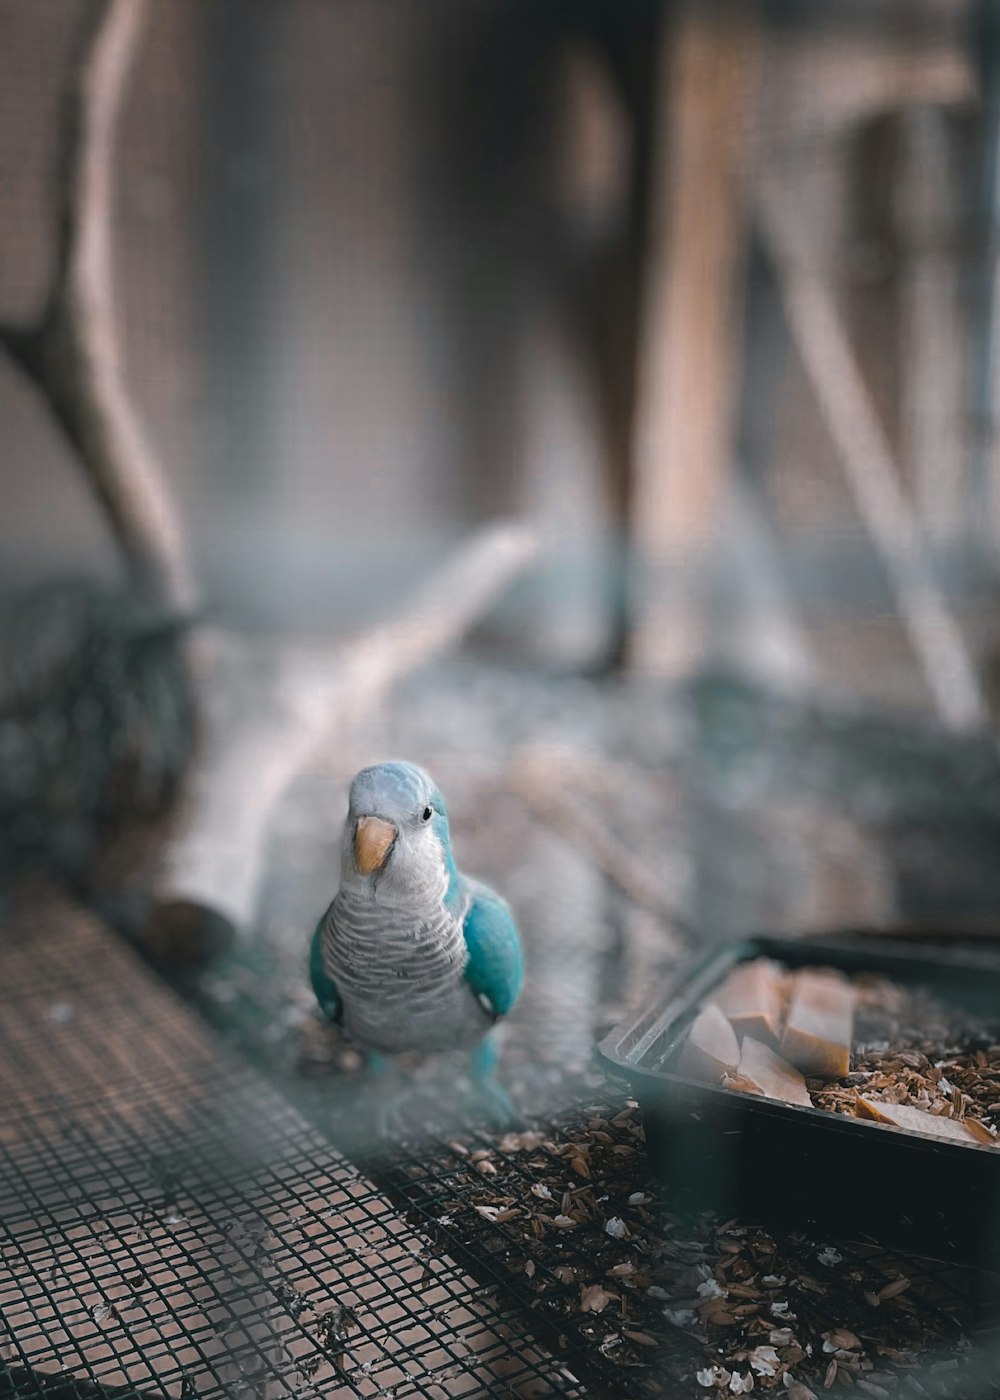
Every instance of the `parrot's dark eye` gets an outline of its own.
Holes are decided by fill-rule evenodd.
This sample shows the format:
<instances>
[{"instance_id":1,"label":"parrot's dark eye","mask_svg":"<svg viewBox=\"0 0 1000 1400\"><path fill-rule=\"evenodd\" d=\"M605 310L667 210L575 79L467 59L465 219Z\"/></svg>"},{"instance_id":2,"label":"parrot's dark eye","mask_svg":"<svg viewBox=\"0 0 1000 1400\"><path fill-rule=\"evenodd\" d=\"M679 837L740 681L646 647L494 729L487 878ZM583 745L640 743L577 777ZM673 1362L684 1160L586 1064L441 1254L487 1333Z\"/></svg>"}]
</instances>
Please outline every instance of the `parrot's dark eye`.
<instances>
[{"instance_id":1,"label":"parrot's dark eye","mask_svg":"<svg viewBox=\"0 0 1000 1400\"><path fill-rule=\"evenodd\" d=\"M422 820L425 823L429 822L433 815L433 810L430 806L426 806L421 814Z\"/></svg>"}]
</instances>

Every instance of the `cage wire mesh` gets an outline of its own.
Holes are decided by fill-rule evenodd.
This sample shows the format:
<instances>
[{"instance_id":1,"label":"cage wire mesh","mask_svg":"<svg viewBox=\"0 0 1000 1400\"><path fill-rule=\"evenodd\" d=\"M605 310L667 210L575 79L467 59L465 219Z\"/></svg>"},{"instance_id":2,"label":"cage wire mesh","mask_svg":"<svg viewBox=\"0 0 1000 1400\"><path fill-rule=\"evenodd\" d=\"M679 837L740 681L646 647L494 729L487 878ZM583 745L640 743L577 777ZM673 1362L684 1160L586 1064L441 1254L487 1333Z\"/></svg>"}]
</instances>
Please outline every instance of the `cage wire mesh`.
<instances>
[{"instance_id":1,"label":"cage wire mesh","mask_svg":"<svg viewBox=\"0 0 1000 1400\"><path fill-rule=\"evenodd\" d=\"M460 1097L445 1116L430 1084L413 1107L426 1130L387 1155L356 1141L352 1121L368 1091L353 1051L313 1021L302 966L303 941L328 895L342 770L307 778L282 816L256 939L199 981L196 999L241 1054L229 1057L76 911L36 895L3 930L0 1027L3 1260L0 1394L370 1395L701 1394L693 1375L724 1339L693 1347L675 1315L703 1306L691 1270L754 1254L762 1233L709 1221L695 1238L664 1230L632 1109L586 1066L596 1031L690 950L661 912L674 907L714 940L750 930L931 910L983 917L992 913L998 763L991 743L916 742L868 717L809 712L720 686L685 713L662 696L511 679L486 669L411 684L378 744L425 759L450 797L466 864L525 909L532 975L505 1049L504 1074L532 1125L505 1149ZM227 366L241 347L188 322L191 286L220 284L230 256L217 190L252 189L274 225L287 221L292 198L270 198L252 159L215 181L214 210L199 211L194 159L204 114L185 98L200 42L191 5L159 8L124 139L119 272L135 388L192 502L228 514L245 492L270 523L276 490L251 452L295 460L255 434L250 399L274 407L243 380L212 384L204 422L192 410L199 357ZM826 1291L796 1288L796 1305L812 1331L871 1324L864 1295L908 1276L911 1285L880 1309L917 1360L893 1379L858 1373L860 1391L995 1395L961 1340L998 1313L987 1283L921 1260L837 1242L838 1264L817 1264L814 1242L781 1239L774 1247ZM303 331L284 353L296 452L306 416L323 468L300 486L299 526L319 515L331 441L368 443L373 418L392 441L410 441L406 403L427 389L421 378L390 398L378 336L369 367L331 396L329 364L313 352L331 324L360 323L369 307L331 297L314 264L295 256L263 280L252 262L219 293L272 328L274 309L246 291L289 278L277 293ZM4 6L13 55L4 87L16 117L0 133L10 180L0 189L6 317L26 316L45 294L52 119L82 5ZM854 507L793 356L776 413L765 486L786 545L811 555L815 520L857 531ZM826 673L910 697L920 683L897 619L873 618L864 587L830 605L808 562L815 638ZM844 85L835 50L820 47L799 88L815 90L811 127L793 151L780 82L762 143L787 175L809 166L821 210L839 198L844 136L820 98ZM892 288L875 265L887 230L860 227L816 251L847 267L880 404L888 403ZM344 100L305 16L323 9L298 3L287 50L307 67L293 97L305 128L318 130ZM60 494L73 471L3 380L8 458L47 464ZM981 269L964 202L933 248L970 285ZM228 408L239 426L216 487L205 497L184 430L210 449ZM523 800L507 781L512 749L530 741L563 751ZM958 10L940 14L948 50L925 61L947 91L963 41ZM936 117L947 149L971 165L972 128L961 103ZM619 864L612 878L592 839L603 828L636 854L651 881ZM301 225L332 200L333 164L299 186ZM377 25L400 22L390 6L361 47L367 61L388 49ZM208 268L192 240L200 219L216 220ZM74 558L80 520L55 516L61 548ZM850 7L861 59L872 7ZM351 1168L328 1143L353 1144L364 1170ZM907 481L926 496L947 474ZM355 242L367 252L374 228L360 220ZM952 466L949 491L961 499L963 471ZM873 69L848 62L860 90ZM901 29L883 47L911 48ZM572 1226L530 1225L542 1213Z\"/></svg>"},{"instance_id":2,"label":"cage wire mesh","mask_svg":"<svg viewBox=\"0 0 1000 1400\"><path fill-rule=\"evenodd\" d=\"M819 1390L834 1359L844 1379L900 1395L987 1396L997 1384L992 1328L1000 1317L996 1281L920 1258L887 1253L874 1242L812 1240L751 1222L674 1222L647 1165L637 1115L623 1088L594 1073L590 1051L601 1030L701 947L764 928L802 928L807 909L819 927L891 917L905 898L906 872L893 860L895 824L906 811L938 813L940 854L955 839L948 816L988 808L996 759L988 743L972 741L945 781L953 741L930 729L907 734L857 710L803 710L729 678L715 677L679 697L658 690L511 675L464 662L411 681L353 748L299 782L275 819L261 921L249 943L197 980L198 1004L232 1044L276 1078L283 1094L351 1155L424 1232L524 1311L532 1326L594 1394L695 1395L703 1392L695 1376L718 1364L747 1377L750 1353L794 1314L798 1339L814 1348L793 1369ZM303 971L304 939L329 895L347 780L367 755L395 751L420 757L447 792L458 859L511 897L521 922L529 969L524 997L507 1022L501 1071L524 1124L508 1134L489 1127L461 1078L461 1065L407 1067L408 1107L401 1140L382 1146L362 1120L375 1090L355 1049L316 1019ZM823 1345L838 1327L863 1340L865 1350L835 1358ZM734 1313L711 1322L711 1279L732 1292ZM969 906L984 913L989 856L981 849L979 895ZM613 865L629 849L651 881ZM611 849L589 845L595 829L618 836ZM760 1287L762 1275L782 1277L782 1292ZM656 735L656 761L642 760L650 734ZM442 714L456 743L442 745Z\"/></svg>"},{"instance_id":3,"label":"cage wire mesh","mask_svg":"<svg viewBox=\"0 0 1000 1400\"><path fill-rule=\"evenodd\" d=\"M784 1327L856 1383L900 1394L987 1396L996 1383L988 1332L999 1313L992 1281L877 1247L775 1234L752 1222L672 1223L650 1177L634 1107L588 1065L597 1030L691 949L642 921L648 888L626 893L587 847L583 812L622 832L677 896L658 853L688 842L690 860L715 865L717 829L677 820L694 795L681 781L690 738L688 702L655 715L663 697L595 694L588 687L506 679L463 666L412 682L361 742L421 755L448 791L460 858L514 898L528 943L529 988L509 1027L502 1074L528 1127L506 1135L488 1127L451 1069L409 1067L409 1129L387 1150L363 1126L374 1095L354 1050L314 1018L303 966L308 930L327 897L346 773L315 773L296 788L275 824L262 919L254 937L197 981L198 1002L241 1053L234 1061L93 923L36 891L4 927L0 1035L3 1127L4 1383L17 1400L55 1385L156 1394L679 1395L702 1393L696 1376L717 1365L746 1378L752 1342ZM742 798L753 815L744 851L714 896L732 911L716 938L749 928L800 882L797 866L780 880L758 827L761 789L751 785ZM541 816L513 758L524 734L561 741L540 770L548 793L565 785L567 746L589 740L590 767L575 764L574 826L558 804ZM494 738L478 758L430 747L443 704L470 743L477 742L473 716ZM662 763L640 765L643 705L660 729ZM823 1344L844 1328L865 1346L826 1358ZM742 1312L713 1322L716 1284ZM734 735L755 733L726 690ZM803 1355L795 1371L822 1385L814 1360ZM767 1269L783 1281L778 1295L758 1284ZM686 884L690 918L705 880Z\"/></svg>"},{"instance_id":4,"label":"cage wire mesh","mask_svg":"<svg viewBox=\"0 0 1000 1400\"><path fill-rule=\"evenodd\" d=\"M252 1072L225 1055L186 1012L100 926L72 906L35 889L3 924L0 1030L2 1255L0 1393L12 1400L44 1395L365 1396L532 1395L581 1393L559 1365L533 1342L515 1306L489 1295L458 1265L402 1221L385 1196Z\"/></svg>"},{"instance_id":5,"label":"cage wire mesh","mask_svg":"<svg viewBox=\"0 0 1000 1400\"><path fill-rule=\"evenodd\" d=\"M90 919L35 890L21 914L4 926L3 1067L3 1366L0 1393L17 1400L43 1395L406 1395L683 1394L706 1350L686 1333L683 1307L698 1297L695 1280L736 1242L767 1249L774 1269L798 1268L784 1293L814 1329L851 1326L860 1292L909 1278L878 1329L893 1353L919 1337L919 1374L925 1395L990 1394L953 1388L951 1348L994 1306L961 1272L852 1245L829 1267L817 1263L815 1244L707 1221L693 1231L663 1230L632 1104L588 1102L553 1123L502 1138L466 1123L461 1140L430 1137L368 1159L369 1176L351 1169L259 1076L229 1059ZM539 1221L572 1212L535 1234L528 1201ZM530 1338L550 1336L561 1365ZM393 1204L406 1205L419 1234L396 1213ZM621 1305L606 1317L603 1289Z\"/></svg>"}]
</instances>

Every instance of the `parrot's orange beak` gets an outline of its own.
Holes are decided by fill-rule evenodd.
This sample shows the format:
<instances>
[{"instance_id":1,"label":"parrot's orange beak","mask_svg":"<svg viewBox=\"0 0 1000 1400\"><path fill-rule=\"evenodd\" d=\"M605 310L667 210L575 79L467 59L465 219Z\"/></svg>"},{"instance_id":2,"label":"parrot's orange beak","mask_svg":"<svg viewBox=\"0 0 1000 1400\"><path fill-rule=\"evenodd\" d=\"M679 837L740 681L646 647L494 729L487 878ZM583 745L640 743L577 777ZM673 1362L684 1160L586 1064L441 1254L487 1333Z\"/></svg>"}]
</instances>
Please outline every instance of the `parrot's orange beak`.
<instances>
[{"instance_id":1,"label":"parrot's orange beak","mask_svg":"<svg viewBox=\"0 0 1000 1400\"><path fill-rule=\"evenodd\" d=\"M355 864L359 873L366 876L380 871L384 865L398 833L396 826L390 822L377 817L370 816L358 818L355 831L354 854Z\"/></svg>"}]
</instances>

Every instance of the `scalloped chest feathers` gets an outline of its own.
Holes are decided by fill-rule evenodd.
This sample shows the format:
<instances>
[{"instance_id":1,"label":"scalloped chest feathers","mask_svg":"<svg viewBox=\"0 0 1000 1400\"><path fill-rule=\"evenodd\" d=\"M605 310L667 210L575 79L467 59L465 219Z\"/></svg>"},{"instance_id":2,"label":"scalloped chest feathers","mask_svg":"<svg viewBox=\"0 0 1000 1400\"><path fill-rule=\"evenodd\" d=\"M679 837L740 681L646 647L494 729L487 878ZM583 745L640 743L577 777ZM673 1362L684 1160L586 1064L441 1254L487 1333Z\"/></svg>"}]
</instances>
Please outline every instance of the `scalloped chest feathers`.
<instances>
[{"instance_id":1,"label":"scalloped chest feathers","mask_svg":"<svg viewBox=\"0 0 1000 1400\"><path fill-rule=\"evenodd\" d=\"M472 1045L485 1034L492 1021L463 977L468 954L462 930L465 908L454 914L438 903L429 915L403 909L386 909L375 902L340 892L334 901L324 930L324 963L342 998L345 1029L364 1046L391 1053L407 1050L446 1050Z\"/></svg>"}]
</instances>

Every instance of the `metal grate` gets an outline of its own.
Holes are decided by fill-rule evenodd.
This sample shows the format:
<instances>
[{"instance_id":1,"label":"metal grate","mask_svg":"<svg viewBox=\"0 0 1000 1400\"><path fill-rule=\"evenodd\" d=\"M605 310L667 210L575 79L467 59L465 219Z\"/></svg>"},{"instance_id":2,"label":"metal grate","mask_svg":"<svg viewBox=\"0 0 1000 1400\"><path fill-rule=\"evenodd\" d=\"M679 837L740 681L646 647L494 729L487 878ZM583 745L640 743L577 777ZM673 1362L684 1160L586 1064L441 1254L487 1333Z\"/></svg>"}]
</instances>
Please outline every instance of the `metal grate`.
<instances>
[{"instance_id":1,"label":"metal grate","mask_svg":"<svg viewBox=\"0 0 1000 1400\"><path fill-rule=\"evenodd\" d=\"M433 1079L415 1072L412 1111L430 1130L379 1154L356 1128L371 1089L353 1051L315 1022L304 974L304 932L328 892L331 816L342 794L319 780L298 793L278 828L265 917L255 939L200 980L199 1001L244 1053L231 1057L94 923L42 892L28 895L0 938L0 1208L4 1223L0 1398L47 1394L65 1377L66 1396L93 1393L194 1395L669 1396L703 1395L694 1372L732 1347L733 1333L674 1327L669 1315L689 1301L674 1266L721 1250L720 1222L702 1221L696 1240L661 1216L635 1120L620 1091L579 1069L612 1002L635 992L679 953L659 926L646 937L624 898L568 839L534 818L492 779L461 788L456 773L428 759L450 796L464 860L527 908L531 985L510 1024L503 1076L546 1148L504 1147L501 1136L476 1126L448 1080L450 1118L436 1116ZM902 1368L890 1393L993 1397L997 1354L978 1329L1000 1314L986 1281L869 1247L837 1244L844 1263L820 1276L825 1293L796 1299L814 1337L834 1326L871 1330L864 1290L905 1273L912 1284L885 1312L920 1366ZM661 825L674 816L670 790L641 786L633 773L626 803L602 793L599 811L639 851L673 848ZM560 1214L566 1189L583 1218L571 1229L528 1225L530 1213ZM797 1267L817 1269L815 1243L782 1236L775 1244ZM582 1289L605 1285L616 1300L597 1314L581 1309ZM620 1151L617 1168L592 1145L598 1119ZM573 1167L571 1144L590 1146L590 1178ZM733 904L743 922L760 918L754 893ZM630 1260L649 1286L610 1271ZM379 744L384 751L426 752L411 741ZM489 1219L499 1198L508 1198L516 1215ZM330 1148L350 1143L359 1171ZM639 801L643 820L634 832L624 823ZM480 1173L474 1153L486 1153L496 1173ZM531 1193L538 1181L551 1183L552 1202ZM617 1240L605 1226L623 1219L628 1235ZM244 1062L255 1058L280 1094Z\"/></svg>"},{"instance_id":2,"label":"metal grate","mask_svg":"<svg viewBox=\"0 0 1000 1400\"><path fill-rule=\"evenodd\" d=\"M582 1393L529 1336L515 1309L502 1305L401 1219L384 1196L246 1068L221 1055L211 1038L93 920L36 891L2 930L0 1025L0 1218L0 1397L83 1395L255 1396L535 1396Z\"/></svg>"},{"instance_id":3,"label":"metal grate","mask_svg":"<svg viewBox=\"0 0 1000 1400\"><path fill-rule=\"evenodd\" d=\"M711 1299L700 1298L688 1274L700 1263L706 1276L746 1239L762 1238L775 1248L773 1271L783 1277L780 1291L757 1290L765 1318L770 1301L789 1300L797 1337L813 1349L795 1368L796 1378L820 1391L830 1357L823 1352L824 1335L844 1327L863 1337L865 1358L887 1351L881 1366L896 1396L993 1397L1000 1386L1000 1276L978 1274L930 1259L885 1250L874 1242L821 1240L703 1216L695 1223L675 1219L644 1154L634 1103L608 1096L581 1103L538 1132L503 1138L469 1129L460 1142L424 1139L369 1165L382 1187L410 1207L411 1217L482 1278L500 1278L538 1330L600 1394L677 1398L704 1393L696 1374L718 1362L747 1373L754 1340L746 1341L745 1323L756 1324L751 1292L734 1299L749 1315L736 1326L712 1324ZM566 1191L581 1222L569 1230L553 1229L552 1217L567 1206ZM878 1309L868 1300L891 1282L908 1279L906 1289ZM611 1295L599 1312L588 1311L582 1300L597 1286ZM484 1155L495 1172L484 1179L475 1169ZM480 1207L490 1201L500 1219L484 1219ZM532 1190L548 1182L552 1198L539 1199ZM592 1182L573 1171L582 1156ZM608 1234L612 1220L624 1226L623 1234ZM531 1228L533 1219L546 1221L538 1234ZM594 1130L611 1144L600 1148ZM766 1327L754 1339L767 1343Z\"/></svg>"},{"instance_id":4,"label":"metal grate","mask_svg":"<svg viewBox=\"0 0 1000 1400\"><path fill-rule=\"evenodd\" d=\"M525 996L508 1021L502 1078L534 1130L557 1146L586 1138L588 1122L614 1119L627 1107L621 1089L586 1074L587 1055L602 1027L679 959L682 947L660 918L649 928L640 901L675 903L709 937L723 939L759 927L799 926L803 900L820 923L863 922L871 913L856 897L861 858L886 854L879 831L862 824L837 860L835 816L876 789L881 817L913 807L917 790L937 802L943 847L951 840L948 817L986 791L992 767L984 748L970 754L970 789L922 778L935 762L947 772L947 740L909 740L859 716L812 727L785 713L761 739L751 696L708 684L684 713L669 709L662 695L558 692L490 674L482 679L451 675L415 682L364 753L412 753L428 765L447 793L462 864L505 891L521 913L530 973ZM532 1328L596 1394L685 1396L705 1393L693 1377L727 1342L725 1331L685 1338L667 1324L685 1296L673 1277L653 1278L653 1294L627 1284L610 1284L628 1304L624 1320L617 1300L598 1316L581 1310L581 1289L615 1279L607 1271L628 1260L666 1267L680 1227L655 1219L655 1206L631 1207L630 1195L659 1200L640 1141L625 1125L614 1129L615 1145L631 1152L620 1171L595 1158L590 1182L547 1152L502 1151L502 1136L476 1125L445 1070L437 1069L438 1101L422 1069L412 1072L413 1134L389 1152L373 1153L357 1119L372 1090L355 1051L317 1024L303 970L306 933L328 894L346 773L357 755L338 753L345 772L303 780L274 825L264 914L252 941L200 979L198 998L206 1013L330 1139L344 1146L418 1227L530 1319ZM841 1325L870 1330L872 1312L862 1295L903 1272L913 1280L905 1301L878 1315L894 1318L925 1371L937 1366L929 1393L993 1395L997 1354L980 1327L1000 1312L993 1282L867 1246L839 1243L844 1267L824 1274L826 1293L807 1303L814 1335ZM554 761L546 792L571 791L573 825L524 805L508 780L523 730L548 741L553 730L572 737L578 759L569 776ZM582 815L611 833L653 874L627 896L592 858L581 839ZM527 1236L529 1212L558 1213L531 1194L538 1182L594 1193L586 1222L564 1232L544 1224L542 1240ZM443 712L454 734L471 734L477 762L439 747ZM772 833L763 820L787 788L798 800L786 825ZM974 1361L992 1369L988 1386L977 1390L962 1337L976 1337ZM630 1237L617 1247L604 1227L611 1216L626 1220ZM488 1152L497 1176L480 1176L470 1154ZM497 1203L518 1213L497 1222L476 1210ZM782 1237L780 1247L802 1260L810 1245ZM848 755L866 780L839 781ZM651 732L659 733L656 764L642 759ZM892 1393L905 1394L914 1373L903 1366ZM683 765L708 773L686 788ZM787 847L798 839L803 863L788 862ZM621 1322L656 1345L624 1338ZM962 1390L955 1389L951 1366L960 1366ZM810 800L817 820L803 828Z\"/></svg>"}]
</instances>

